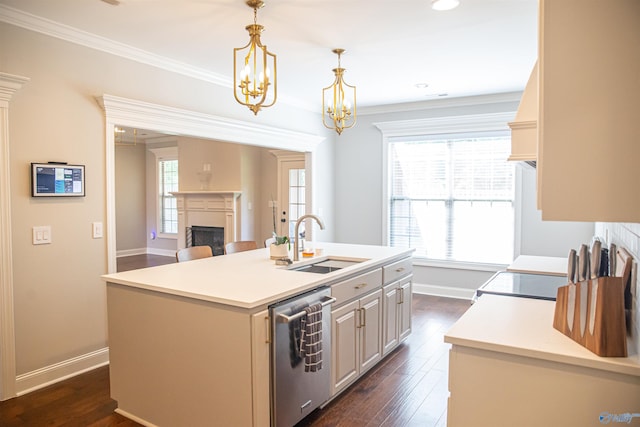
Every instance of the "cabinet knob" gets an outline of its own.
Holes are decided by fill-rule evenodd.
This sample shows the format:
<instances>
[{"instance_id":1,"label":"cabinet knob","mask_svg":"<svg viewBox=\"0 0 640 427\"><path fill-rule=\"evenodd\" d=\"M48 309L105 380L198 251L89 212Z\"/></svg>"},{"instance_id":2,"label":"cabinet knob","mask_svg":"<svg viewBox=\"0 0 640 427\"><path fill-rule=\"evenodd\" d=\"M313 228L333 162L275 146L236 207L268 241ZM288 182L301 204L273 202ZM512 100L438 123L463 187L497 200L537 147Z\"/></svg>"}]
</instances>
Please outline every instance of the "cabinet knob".
<instances>
[{"instance_id":1,"label":"cabinet knob","mask_svg":"<svg viewBox=\"0 0 640 427\"><path fill-rule=\"evenodd\" d=\"M355 289L361 289L367 286L367 283L362 283L357 285L356 284Z\"/></svg>"},{"instance_id":2,"label":"cabinet knob","mask_svg":"<svg viewBox=\"0 0 640 427\"><path fill-rule=\"evenodd\" d=\"M395 270L397 272L401 272L405 270L405 269L404 267L400 267Z\"/></svg>"}]
</instances>

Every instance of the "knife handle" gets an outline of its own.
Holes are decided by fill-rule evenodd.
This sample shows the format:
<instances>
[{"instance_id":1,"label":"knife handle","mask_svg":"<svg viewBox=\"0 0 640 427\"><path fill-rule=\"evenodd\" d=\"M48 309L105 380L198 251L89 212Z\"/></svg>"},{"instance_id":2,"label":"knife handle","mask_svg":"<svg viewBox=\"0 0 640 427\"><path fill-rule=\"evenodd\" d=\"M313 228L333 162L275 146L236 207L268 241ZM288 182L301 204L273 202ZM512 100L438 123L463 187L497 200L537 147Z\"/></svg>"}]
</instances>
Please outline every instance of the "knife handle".
<instances>
[{"instance_id":1,"label":"knife handle","mask_svg":"<svg viewBox=\"0 0 640 427\"><path fill-rule=\"evenodd\" d=\"M576 270L577 254L574 248L569 251L568 259L567 276L567 278L569 283L574 283L575 280Z\"/></svg>"},{"instance_id":2,"label":"knife handle","mask_svg":"<svg viewBox=\"0 0 640 427\"><path fill-rule=\"evenodd\" d=\"M609 249L609 276L613 277L616 273L616 269L617 265L616 266L617 258L617 246L613 243L611 243Z\"/></svg>"},{"instance_id":3,"label":"knife handle","mask_svg":"<svg viewBox=\"0 0 640 427\"><path fill-rule=\"evenodd\" d=\"M587 244L582 244L579 251L578 260L578 282L586 280L589 270L588 262L589 258L589 252Z\"/></svg>"},{"instance_id":4,"label":"knife handle","mask_svg":"<svg viewBox=\"0 0 640 427\"><path fill-rule=\"evenodd\" d=\"M601 250L601 243L599 240L595 240L592 245L590 260L590 279L596 279L599 275L600 266Z\"/></svg>"}]
</instances>

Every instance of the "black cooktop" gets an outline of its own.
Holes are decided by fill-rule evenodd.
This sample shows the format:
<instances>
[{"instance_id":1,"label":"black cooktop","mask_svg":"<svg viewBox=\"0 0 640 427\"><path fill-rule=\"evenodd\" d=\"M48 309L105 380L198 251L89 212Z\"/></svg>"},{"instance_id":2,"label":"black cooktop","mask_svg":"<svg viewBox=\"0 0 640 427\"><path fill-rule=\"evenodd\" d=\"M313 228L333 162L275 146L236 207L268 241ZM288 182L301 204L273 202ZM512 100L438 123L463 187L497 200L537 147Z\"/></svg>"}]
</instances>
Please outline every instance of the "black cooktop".
<instances>
[{"instance_id":1,"label":"black cooktop","mask_svg":"<svg viewBox=\"0 0 640 427\"><path fill-rule=\"evenodd\" d=\"M490 294L530 298L555 301L558 287L563 286L567 284L567 278L563 276L559 276L502 271L497 273L493 276L476 291L476 298L484 294Z\"/></svg>"}]
</instances>

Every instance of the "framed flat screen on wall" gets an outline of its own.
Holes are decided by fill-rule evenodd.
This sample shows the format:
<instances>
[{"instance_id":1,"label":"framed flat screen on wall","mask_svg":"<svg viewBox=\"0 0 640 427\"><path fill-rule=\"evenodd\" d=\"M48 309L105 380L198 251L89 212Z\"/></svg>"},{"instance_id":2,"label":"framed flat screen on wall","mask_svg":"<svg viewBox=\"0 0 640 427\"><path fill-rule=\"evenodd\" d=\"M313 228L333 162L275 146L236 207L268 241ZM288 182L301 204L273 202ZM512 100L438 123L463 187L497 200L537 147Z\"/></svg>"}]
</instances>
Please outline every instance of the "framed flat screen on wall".
<instances>
[{"instance_id":1,"label":"framed flat screen on wall","mask_svg":"<svg viewBox=\"0 0 640 427\"><path fill-rule=\"evenodd\" d=\"M84 165L72 165L56 163L31 163L31 192L33 197L85 197L85 169Z\"/></svg>"}]
</instances>

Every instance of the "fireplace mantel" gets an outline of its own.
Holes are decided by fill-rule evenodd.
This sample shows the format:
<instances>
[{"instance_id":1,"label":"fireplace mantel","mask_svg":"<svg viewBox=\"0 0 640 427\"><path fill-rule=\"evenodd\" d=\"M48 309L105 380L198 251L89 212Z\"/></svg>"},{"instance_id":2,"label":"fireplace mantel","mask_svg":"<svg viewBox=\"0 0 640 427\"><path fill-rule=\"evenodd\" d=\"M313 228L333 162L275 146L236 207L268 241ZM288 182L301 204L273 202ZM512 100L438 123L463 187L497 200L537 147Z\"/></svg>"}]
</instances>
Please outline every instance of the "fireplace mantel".
<instances>
[{"instance_id":1,"label":"fireplace mantel","mask_svg":"<svg viewBox=\"0 0 640 427\"><path fill-rule=\"evenodd\" d=\"M178 249L186 247L186 227L197 226L223 227L225 244L229 242L237 240L239 233L239 225L237 219L237 200L241 194L241 191L221 191L196 190L192 191L179 191L170 193L175 196L177 200L178 220Z\"/></svg>"}]
</instances>

